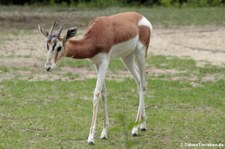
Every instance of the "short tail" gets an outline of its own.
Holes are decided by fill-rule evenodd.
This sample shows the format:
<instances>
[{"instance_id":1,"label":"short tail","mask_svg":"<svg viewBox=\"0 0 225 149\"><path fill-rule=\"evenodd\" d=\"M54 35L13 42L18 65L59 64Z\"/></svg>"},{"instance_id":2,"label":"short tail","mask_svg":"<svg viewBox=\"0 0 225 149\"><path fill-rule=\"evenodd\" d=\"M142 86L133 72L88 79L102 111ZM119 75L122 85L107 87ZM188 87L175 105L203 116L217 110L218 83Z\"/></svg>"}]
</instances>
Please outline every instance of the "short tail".
<instances>
[{"instance_id":1,"label":"short tail","mask_svg":"<svg viewBox=\"0 0 225 149\"><path fill-rule=\"evenodd\" d=\"M153 29L152 25L149 21L149 27L148 25L149 29L149 33L148 44L147 45L145 59L147 57L148 49L150 45L151 37L152 37Z\"/></svg>"},{"instance_id":2,"label":"short tail","mask_svg":"<svg viewBox=\"0 0 225 149\"><path fill-rule=\"evenodd\" d=\"M138 24L139 28L139 39L146 48L145 58L146 57L147 57L148 48L150 43L150 39L152 35L153 28L151 23L144 17L143 17L139 20Z\"/></svg>"}]
</instances>

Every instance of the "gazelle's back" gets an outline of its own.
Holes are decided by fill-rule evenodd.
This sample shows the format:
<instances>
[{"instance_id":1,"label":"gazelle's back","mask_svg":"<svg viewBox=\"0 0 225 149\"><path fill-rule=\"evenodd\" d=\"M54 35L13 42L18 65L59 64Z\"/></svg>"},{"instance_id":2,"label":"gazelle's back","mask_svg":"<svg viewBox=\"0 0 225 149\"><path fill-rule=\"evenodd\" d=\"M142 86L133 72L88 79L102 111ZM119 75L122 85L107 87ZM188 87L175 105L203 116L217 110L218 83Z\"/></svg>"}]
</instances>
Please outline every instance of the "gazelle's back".
<instances>
[{"instance_id":1,"label":"gazelle's back","mask_svg":"<svg viewBox=\"0 0 225 149\"><path fill-rule=\"evenodd\" d=\"M96 47L102 49L102 51L109 52L112 47L118 44L121 44L125 42L128 42L138 36L138 40L140 39L145 42L143 44L149 44L145 41L149 41L151 27L150 27L145 24L151 23L139 24L143 18L147 21L144 16L135 12L125 12L127 13L122 13L110 16L105 16L96 18L92 21L91 22L86 33L85 32L85 36L95 38L94 43ZM148 45L144 46L148 47Z\"/></svg>"}]
</instances>

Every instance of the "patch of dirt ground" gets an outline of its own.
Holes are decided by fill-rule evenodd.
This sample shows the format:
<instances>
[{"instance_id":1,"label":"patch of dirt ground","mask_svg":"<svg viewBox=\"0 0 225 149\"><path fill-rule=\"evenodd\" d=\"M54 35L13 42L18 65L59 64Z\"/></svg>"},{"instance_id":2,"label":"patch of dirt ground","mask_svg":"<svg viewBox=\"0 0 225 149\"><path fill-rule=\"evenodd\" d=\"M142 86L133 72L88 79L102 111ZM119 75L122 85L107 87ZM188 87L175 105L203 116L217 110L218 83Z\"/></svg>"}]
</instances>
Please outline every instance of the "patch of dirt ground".
<instances>
[{"instance_id":1,"label":"patch of dirt ground","mask_svg":"<svg viewBox=\"0 0 225 149\"><path fill-rule=\"evenodd\" d=\"M199 63L197 64L202 64L209 63L215 65L221 65L225 64L225 40L224 36L225 34L225 28L221 27L183 27L185 28L173 29L155 29L153 35L150 48L151 48L150 51L154 54L183 57L189 57L197 61Z\"/></svg>"},{"instance_id":2,"label":"patch of dirt ground","mask_svg":"<svg viewBox=\"0 0 225 149\"><path fill-rule=\"evenodd\" d=\"M154 55L176 56L179 57L189 57L195 60L198 65L203 65L209 63L215 65L225 65L225 42L224 38L225 32L225 27L190 27L183 27L175 29L161 28L155 28L153 34L151 41L149 52ZM0 36L0 66L9 67L29 67L36 70L34 76L27 75L27 70L24 70L24 78L26 79L41 80L50 78L50 76L45 73L43 68L45 61L45 39L41 33L37 30L31 30L27 31L23 30L15 30L10 33L3 30ZM82 78L95 78L95 70L87 70L83 68L64 68L62 73L69 73L74 72ZM161 70L149 68L148 72L153 74L157 73L162 74L169 70ZM8 79L15 75L11 75L9 71L7 75L2 74L0 70L0 80ZM121 72L121 75L116 76L128 76L130 74L127 72ZM83 30L78 31L78 39L83 35ZM51 75L55 77L54 79L58 79L61 77L56 75ZM108 77L114 79L115 78L115 74ZM22 71L20 71L21 76Z\"/></svg>"}]
</instances>

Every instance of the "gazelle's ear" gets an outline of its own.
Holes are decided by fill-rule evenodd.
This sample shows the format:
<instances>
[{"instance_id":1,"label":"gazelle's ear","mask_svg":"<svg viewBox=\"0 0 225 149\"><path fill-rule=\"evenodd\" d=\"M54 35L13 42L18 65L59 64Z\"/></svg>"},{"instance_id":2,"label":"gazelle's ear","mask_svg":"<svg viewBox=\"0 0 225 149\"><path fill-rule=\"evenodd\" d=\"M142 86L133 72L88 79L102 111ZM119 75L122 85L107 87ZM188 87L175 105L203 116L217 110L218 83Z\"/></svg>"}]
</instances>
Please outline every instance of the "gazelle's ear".
<instances>
[{"instance_id":1,"label":"gazelle's ear","mask_svg":"<svg viewBox=\"0 0 225 149\"><path fill-rule=\"evenodd\" d=\"M73 28L69 28L67 31L67 34L65 35L64 40L66 41L71 38L75 36L77 32L77 27L71 27Z\"/></svg>"},{"instance_id":2,"label":"gazelle's ear","mask_svg":"<svg viewBox=\"0 0 225 149\"><path fill-rule=\"evenodd\" d=\"M48 37L49 33L42 28L41 28L39 24L38 27L42 34L46 37Z\"/></svg>"}]
</instances>

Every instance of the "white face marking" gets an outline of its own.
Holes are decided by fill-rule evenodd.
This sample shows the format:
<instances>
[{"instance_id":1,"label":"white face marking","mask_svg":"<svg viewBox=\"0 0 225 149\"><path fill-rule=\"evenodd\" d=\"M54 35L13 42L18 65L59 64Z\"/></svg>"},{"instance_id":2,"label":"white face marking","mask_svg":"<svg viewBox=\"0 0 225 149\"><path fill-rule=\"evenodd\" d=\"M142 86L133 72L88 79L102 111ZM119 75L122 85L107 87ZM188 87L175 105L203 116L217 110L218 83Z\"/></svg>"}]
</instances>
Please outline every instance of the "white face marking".
<instances>
[{"instance_id":1,"label":"white face marking","mask_svg":"<svg viewBox=\"0 0 225 149\"><path fill-rule=\"evenodd\" d=\"M53 38L50 43L49 41L47 44L48 49L47 47L47 59L45 65L45 66L46 71L50 71L53 70L56 66L56 62L59 61L59 60L62 56L63 52L62 54L62 45L61 41L56 38Z\"/></svg>"}]
</instances>

